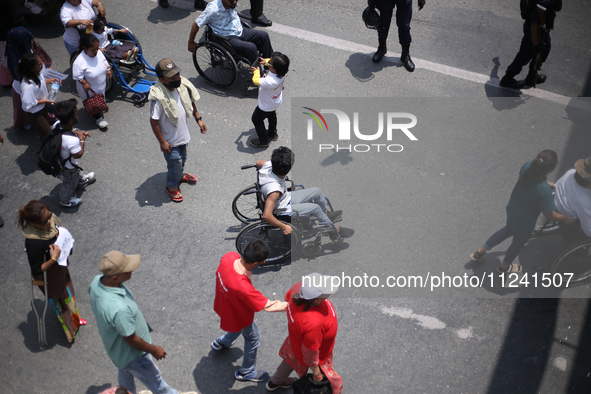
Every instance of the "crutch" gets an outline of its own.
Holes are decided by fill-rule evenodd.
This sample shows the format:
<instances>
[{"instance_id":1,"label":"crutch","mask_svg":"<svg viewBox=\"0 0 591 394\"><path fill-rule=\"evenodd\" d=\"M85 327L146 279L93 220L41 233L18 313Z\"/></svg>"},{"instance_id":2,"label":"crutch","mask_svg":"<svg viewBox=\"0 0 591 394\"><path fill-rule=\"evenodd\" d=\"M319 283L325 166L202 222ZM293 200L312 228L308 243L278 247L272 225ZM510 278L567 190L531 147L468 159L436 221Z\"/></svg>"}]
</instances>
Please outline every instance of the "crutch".
<instances>
[{"instance_id":1,"label":"crutch","mask_svg":"<svg viewBox=\"0 0 591 394\"><path fill-rule=\"evenodd\" d=\"M43 280L32 280L31 295L32 293L31 305L36 316L38 328L38 338L40 345L40 350L45 350L47 347L46 333L45 326L45 318L48 305L48 295L47 278L47 274L45 271L43 274L44 277ZM34 289L37 286L44 286L45 292L45 303L42 315L40 319L37 309L34 303L35 300Z\"/></svg>"}]
</instances>

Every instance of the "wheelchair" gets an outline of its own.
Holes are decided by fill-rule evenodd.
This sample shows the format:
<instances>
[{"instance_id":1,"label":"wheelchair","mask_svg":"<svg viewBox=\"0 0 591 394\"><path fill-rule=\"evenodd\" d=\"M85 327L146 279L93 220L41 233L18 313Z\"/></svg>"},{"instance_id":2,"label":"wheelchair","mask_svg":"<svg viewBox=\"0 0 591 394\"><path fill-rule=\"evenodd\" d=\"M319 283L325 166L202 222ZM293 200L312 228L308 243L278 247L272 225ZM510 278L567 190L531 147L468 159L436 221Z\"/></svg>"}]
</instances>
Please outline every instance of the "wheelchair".
<instances>
[{"instance_id":1,"label":"wheelchair","mask_svg":"<svg viewBox=\"0 0 591 394\"><path fill-rule=\"evenodd\" d=\"M104 55L110 65L113 76L107 79L106 94L111 91L115 83L125 90L134 93L132 100L136 104L140 104L147 101L149 89L157 82L142 78L136 79L142 70L146 75L157 77L155 73L155 68L148 63L144 56L139 40L130 29L118 24L108 22L106 26L115 30L109 37L110 42L116 39L125 42L131 42L137 47L139 52L133 60L131 64L124 63L117 59L112 59L105 52ZM70 56L70 63L71 67L82 50L77 50ZM121 33L116 30L127 29L128 33Z\"/></svg>"},{"instance_id":2,"label":"wheelchair","mask_svg":"<svg viewBox=\"0 0 591 394\"><path fill-rule=\"evenodd\" d=\"M295 210L290 214L284 213L285 209L276 210L272 213L278 220L292 228L292 234L286 236L280 228L271 225L262 218L265 204L264 195L260 189L258 168L254 165L241 166L241 169L257 168L257 182L245 188L236 195L232 203L232 211L238 220L248 225L241 230L236 239L236 249L242 255L246 246L252 241L259 240L266 242L270 250L270 254L266 261L268 263L274 263L286 259L301 245L300 252L304 257L314 257L322 253L322 236L329 236L331 240L340 245L344 240L337 232L334 224L326 225L319 224L317 220L307 215L299 215ZM286 177L285 181L289 184L288 191L303 189L303 185L296 185ZM329 199L325 197L329 210L334 211ZM337 217L332 222L339 222L342 217ZM314 238L313 240L305 242L304 241Z\"/></svg>"},{"instance_id":3,"label":"wheelchair","mask_svg":"<svg viewBox=\"0 0 591 394\"><path fill-rule=\"evenodd\" d=\"M591 276L591 238L577 242L571 245L556 258L551 267L552 283L555 287L564 287L569 279L568 287L588 283Z\"/></svg>"},{"instance_id":4,"label":"wheelchair","mask_svg":"<svg viewBox=\"0 0 591 394\"><path fill-rule=\"evenodd\" d=\"M237 78L239 67L247 67L249 76L251 64L248 59L238 54L229 42L228 38L214 33L210 25L205 25L202 38L198 44L196 49L193 53L193 62L196 69L200 76L212 85L219 87L227 87L233 84ZM249 88L255 86L252 82L252 78L248 78L241 92L244 96L248 95ZM253 29L248 23L242 21L243 28Z\"/></svg>"}]
</instances>

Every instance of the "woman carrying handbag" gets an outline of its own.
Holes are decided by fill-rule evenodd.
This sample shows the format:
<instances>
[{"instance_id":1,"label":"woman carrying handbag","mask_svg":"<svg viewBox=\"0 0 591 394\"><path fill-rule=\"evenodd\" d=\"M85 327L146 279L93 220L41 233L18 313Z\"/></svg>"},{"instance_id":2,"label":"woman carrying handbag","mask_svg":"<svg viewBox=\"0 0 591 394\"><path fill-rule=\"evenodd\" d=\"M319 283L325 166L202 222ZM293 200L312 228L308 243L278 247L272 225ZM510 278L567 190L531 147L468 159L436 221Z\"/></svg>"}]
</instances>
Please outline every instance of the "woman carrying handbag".
<instances>
[{"instance_id":1,"label":"woman carrying handbag","mask_svg":"<svg viewBox=\"0 0 591 394\"><path fill-rule=\"evenodd\" d=\"M87 113L95 119L97 126L101 129L105 129L108 125L103 116L103 112L109 111L105 101L105 94L107 79L112 77L112 73L108 61L99 49L99 43L96 36L90 34L81 39L81 50L80 54L73 63L73 79L77 81L76 86L79 95L82 100Z\"/></svg>"}]
</instances>

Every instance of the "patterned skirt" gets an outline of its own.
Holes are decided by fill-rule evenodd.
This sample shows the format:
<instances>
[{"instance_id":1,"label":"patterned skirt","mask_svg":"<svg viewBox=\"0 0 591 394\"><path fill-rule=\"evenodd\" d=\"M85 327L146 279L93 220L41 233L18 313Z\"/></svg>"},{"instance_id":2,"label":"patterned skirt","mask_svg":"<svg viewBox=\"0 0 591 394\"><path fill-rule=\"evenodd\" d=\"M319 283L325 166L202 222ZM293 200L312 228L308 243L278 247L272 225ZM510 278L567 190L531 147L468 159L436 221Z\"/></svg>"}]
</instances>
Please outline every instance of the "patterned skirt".
<instances>
[{"instance_id":1,"label":"patterned skirt","mask_svg":"<svg viewBox=\"0 0 591 394\"><path fill-rule=\"evenodd\" d=\"M301 379L308 371L308 366L300 364L295 355L292 349L289 336L285 340L279 352L279 356L285 360L294 370ZM333 355L331 352L325 363L319 365L320 368L330 382L333 394L342 394L343 390L343 382L341 377L336 372L333 367Z\"/></svg>"},{"instance_id":2,"label":"patterned skirt","mask_svg":"<svg viewBox=\"0 0 591 394\"><path fill-rule=\"evenodd\" d=\"M64 331L68 342L73 342L80 324L80 319L76 304L75 293L72 281L67 267L64 267L54 264L47 271L47 278L49 298L49 302L53 308ZM43 280L43 276L35 276L35 280ZM39 287L44 294L44 288L39 286Z\"/></svg>"}]
</instances>

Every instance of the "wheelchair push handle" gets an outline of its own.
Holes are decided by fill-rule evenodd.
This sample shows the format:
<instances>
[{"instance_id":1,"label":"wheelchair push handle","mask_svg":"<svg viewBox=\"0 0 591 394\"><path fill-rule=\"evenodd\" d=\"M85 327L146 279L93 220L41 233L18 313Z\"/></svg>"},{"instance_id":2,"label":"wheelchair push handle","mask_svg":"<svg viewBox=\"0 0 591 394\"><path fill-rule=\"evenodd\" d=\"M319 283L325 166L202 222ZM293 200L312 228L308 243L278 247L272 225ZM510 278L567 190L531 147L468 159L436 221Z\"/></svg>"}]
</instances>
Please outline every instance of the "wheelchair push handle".
<instances>
[{"instance_id":1,"label":"wheelchair push handle","mask_svg":"<svg viewBox=\"0 0 591 394\"><path fill-rule=\"evenodd\" d=\"M247 165L241 166L241 170L250 169L248 168L253 168L257 167L256 164L249 164L251 165Z\"/></svg>"}]
</instances>

